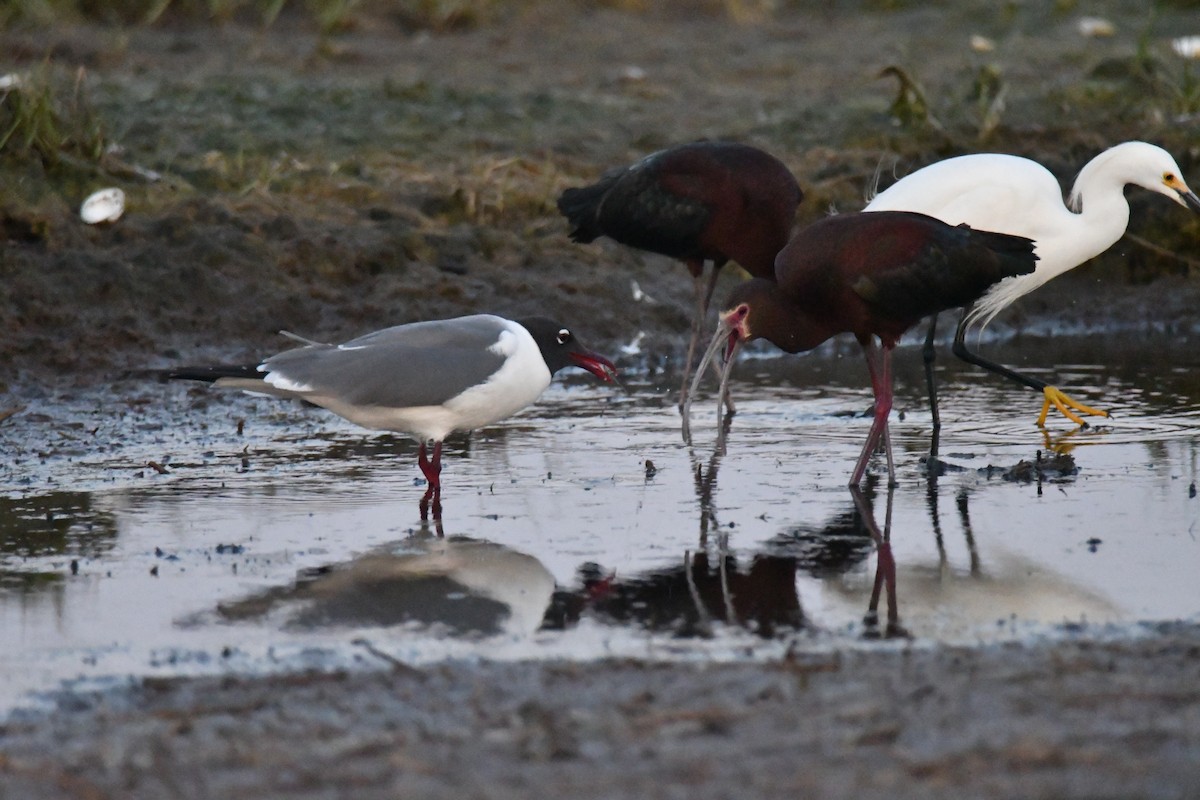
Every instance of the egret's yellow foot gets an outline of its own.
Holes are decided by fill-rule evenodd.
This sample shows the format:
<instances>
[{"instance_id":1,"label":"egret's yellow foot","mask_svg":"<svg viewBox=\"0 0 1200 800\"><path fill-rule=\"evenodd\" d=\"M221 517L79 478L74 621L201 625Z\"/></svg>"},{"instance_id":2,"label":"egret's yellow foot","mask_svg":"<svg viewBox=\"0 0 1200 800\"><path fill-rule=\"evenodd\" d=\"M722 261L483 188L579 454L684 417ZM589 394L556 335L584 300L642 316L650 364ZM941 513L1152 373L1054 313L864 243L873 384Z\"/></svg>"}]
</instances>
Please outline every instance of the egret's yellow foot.
<instances>
[{"instance_id":1,"label":"egret's yellow foot","mask_svg":"<svg viewBox=\"0 0 1200 800\"><path fill-rule=\"evenodd\" d=\"M1070 409L1074 409L1085 415L1094 416L1111 417L1109 412L1098 410L1074 400L1057 388L1052 386L1047 386L1043 388L1044 400L1043 408L1036 423L1038 427L1044 427L1048 413L1052 405L1066 417L1081 426L1086 426L1086 422Z\"/></svg>"}]
</instances>

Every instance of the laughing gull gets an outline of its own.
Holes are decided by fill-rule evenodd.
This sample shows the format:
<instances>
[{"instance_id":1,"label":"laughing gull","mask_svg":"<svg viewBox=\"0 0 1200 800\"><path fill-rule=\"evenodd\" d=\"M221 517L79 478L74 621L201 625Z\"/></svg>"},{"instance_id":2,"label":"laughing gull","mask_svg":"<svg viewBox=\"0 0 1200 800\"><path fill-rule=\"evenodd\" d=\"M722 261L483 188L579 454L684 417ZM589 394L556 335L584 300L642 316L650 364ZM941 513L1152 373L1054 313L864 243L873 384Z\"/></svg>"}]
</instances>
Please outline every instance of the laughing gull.
<instances>
[{"instance_id":1,"label":"laughing gull","mask_svg":"<svg viewBox=\"0 0 1200 800\"><path fill-rule=\"evenodd\" d=\"M585 348L568 328L547 318L535 317L515 321L492 315L483 314L389 327L337 345L306 341L306 346L282 352L254 365L182 367L162 372L164 378L203 381L272 396L300 399L327 409L362 427L406 433L420 441L419 466L430 484L427 496L439 494L442 440L453 431L469 431L509 417L534 402L549 385L553 374L566 366L579 366L605 381L613 380L617 370L610 360ZM427 457L426 442L434 442L432 458Z\"/></svg>"}]
</instances>

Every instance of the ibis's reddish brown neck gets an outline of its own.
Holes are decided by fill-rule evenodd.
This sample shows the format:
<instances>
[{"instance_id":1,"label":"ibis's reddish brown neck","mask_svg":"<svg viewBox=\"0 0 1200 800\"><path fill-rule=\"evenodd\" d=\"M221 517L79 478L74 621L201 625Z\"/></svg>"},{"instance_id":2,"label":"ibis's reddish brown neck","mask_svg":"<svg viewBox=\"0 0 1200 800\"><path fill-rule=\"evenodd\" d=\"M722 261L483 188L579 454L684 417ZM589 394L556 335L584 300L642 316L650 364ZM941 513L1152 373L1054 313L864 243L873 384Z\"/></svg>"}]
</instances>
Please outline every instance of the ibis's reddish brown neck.
<instances>
[{"instance_id":1,"label":"ibis's reddish brown neck","mask_svg":"<svg viewBox=\"0 0 1200 800\"><path fill-rule=\"evenodd\" d=\"M773 281L756 278L738 285L725 305L727 309L733 309L744 303L749 306L749 315L745 325L751 338L763 338L788 353L804 352L819 345L840 331L787 297Z\"/></svg>"}]
</instances>

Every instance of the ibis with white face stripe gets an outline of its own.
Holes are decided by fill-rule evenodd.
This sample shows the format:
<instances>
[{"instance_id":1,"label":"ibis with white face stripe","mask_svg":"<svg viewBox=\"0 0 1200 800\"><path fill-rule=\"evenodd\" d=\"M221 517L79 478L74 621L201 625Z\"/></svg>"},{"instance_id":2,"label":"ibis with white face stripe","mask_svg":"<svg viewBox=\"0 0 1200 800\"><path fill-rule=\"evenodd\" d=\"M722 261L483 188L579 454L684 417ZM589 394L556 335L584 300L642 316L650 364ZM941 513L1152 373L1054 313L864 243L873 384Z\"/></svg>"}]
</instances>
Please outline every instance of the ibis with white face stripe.
<instances>
[{"instance_id":1,"label":"ibis with white face stripe","mask_svg":"<svg viewBox=\"0 0 1200 800\"><path fill-rule=\"evenodd\" d=\"M585 348L568 328L547 318L508 319L486 314L443 320L419 322L382 329L338 345L311 342L250 365L175 368L162 373L164 378L206 381L218 386L307 401L366 428L400 432L420 441L419 465L429 484L424 503L440 494L441 449L444 438L454 431L468 431L502 420L532 404L549 385L554 373L568 366L579 366L606 382L614 379L617 370L610 360ZM431 458L425 447L433 442Z\"/></svg>"}]
</instances>

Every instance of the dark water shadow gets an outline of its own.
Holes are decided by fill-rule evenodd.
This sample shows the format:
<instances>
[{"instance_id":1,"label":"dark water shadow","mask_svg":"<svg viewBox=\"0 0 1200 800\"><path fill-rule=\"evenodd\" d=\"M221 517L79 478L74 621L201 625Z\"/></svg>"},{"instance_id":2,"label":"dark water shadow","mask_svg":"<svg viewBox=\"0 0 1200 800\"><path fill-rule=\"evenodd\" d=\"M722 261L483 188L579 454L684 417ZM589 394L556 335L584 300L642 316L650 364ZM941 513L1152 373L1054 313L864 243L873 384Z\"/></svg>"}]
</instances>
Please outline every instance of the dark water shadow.
<instances>
[{"instance_id":1,"label":"dark water shadow","mask_svg":"<svg viewBox=\"0 0 1200 800\"><path fill-rule=\"evenodd\" d=\"M17 570L0 569L0 589L25 593L34 592L56 585L72 571L77 571L79 559L100 558L115 547L117 536L117 525L113 513L93 508L92 493L64 491L18 497L0 497L0 562L23 563L24 568ZM68 559L64 569L28 569L29 560L56 563Z\"/></svg>"},{"instance_id":2,"label":"dark water shadow","mask_svg":"<svg viewBox=\"0 0 1200 800\"><path fill-rule=\"evenodd\" d=\"M26 558L68 554L85 557L98 556L111 549L116 533L116 521L111 513L93 508L93 494L86 492L59 491L46 494L17 497L0 497L0 555L12 555Z\"/></svg>"},{"instance_id":3,"label":"dark water shadow","mask_svg":"<svg viewBox=\"0 0 1200 800\"><path fill-rule=\"evenodd\" d=\"M715 623L740 626L766 639L809 626L802 609L795 585L796 559L759 552L746 559L719 549L683 553L677 564L621 577L595 563L582 564L577 573L578 587L557 591L543 627L556 631L574 626L586 615L608 624L634 626L642 630L668 633L679 638L712 637Z\"/></svg>"},{"instance_id":4,"label":"dark water shadow","mask_svg":"<svg viewBox=\"0 0 1200 800\"><path fill-rule=\"evenodd\" d=\"M711 637L717 624L737 626L763 638L773 638L813 627L797 591L797 572L825 579L850 572L874 553L877 557L875 583L864 619L864 638L888 638L908 635L899 622L894 561L889 540L893 492L888 490L886 525L881 529L874 520L873 500L877 476L868 478L866 491L852 490L849 506L818 525L797 523L749 552L730 552L727 532L720 529L715 509L718 470L724 449L719 442L707 459L689 450L701 522L697 551L686 550L676 564L624 576L591 561L578 567L575 588L556 590L544 628L569 629L587 615L609 624L634 626L642 630L668 633L678 638ZM886 626L879 630L878 606L883 588L887 604ZM726 431L733 414L725 414L721 430Z\"/></svg>"}]
</instances>

